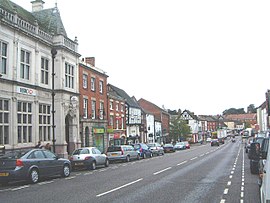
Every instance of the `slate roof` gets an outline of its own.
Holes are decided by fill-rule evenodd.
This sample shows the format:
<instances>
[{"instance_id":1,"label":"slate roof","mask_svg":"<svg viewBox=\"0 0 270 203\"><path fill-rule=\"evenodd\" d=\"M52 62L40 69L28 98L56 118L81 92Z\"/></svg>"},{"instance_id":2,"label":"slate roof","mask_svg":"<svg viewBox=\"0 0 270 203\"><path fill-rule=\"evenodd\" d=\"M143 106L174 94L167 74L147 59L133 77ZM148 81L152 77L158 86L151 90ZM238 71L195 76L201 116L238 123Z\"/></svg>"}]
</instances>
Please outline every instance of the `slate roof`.
<instances>
[{"instance_id":1,"label":"slate roof","mask_svg":"<svg viewBox=\"0 0 270 203\"><path fill-rule=\"evenodd\" d=\"M129 106L130 107L138 108L141 109L141 108L127 93L123 90L117 87L110 84L108 84L112 90L114 90L118 95L126 100L126 102Z\"/></svg>"},{"instance_id":2,"label":"slate roof","mask_svg":"<svg viewBox=\"0 0 270 203\"><path fill-rule=\"evenodd\" d=\"M67 37L67 34L64 27L63 23L61 19L60 13L57 7L49 9L44 9L40 11L34 12L30 12L23 8L17 4L9 0L0 0L0 7L1 7L11 13L15 14L15 10L16 11L18 16L24 20L34 25L36 21L41 29L46 32L52 34L52 33L57 34L61 34Z\"/></svg>"}]
</instances>

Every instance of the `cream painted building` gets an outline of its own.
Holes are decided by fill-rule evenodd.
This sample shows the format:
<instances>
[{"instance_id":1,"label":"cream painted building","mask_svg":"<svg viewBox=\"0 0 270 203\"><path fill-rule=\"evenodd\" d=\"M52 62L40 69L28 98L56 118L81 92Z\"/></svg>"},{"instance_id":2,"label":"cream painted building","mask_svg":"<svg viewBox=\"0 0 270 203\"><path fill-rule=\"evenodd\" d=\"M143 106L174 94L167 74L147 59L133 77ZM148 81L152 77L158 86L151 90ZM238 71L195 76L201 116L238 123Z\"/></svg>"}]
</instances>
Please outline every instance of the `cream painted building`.
<instances>
[{"instance_id":1,"label":"cream painted building","mask_svg":"<svg viewBox=\"0 0 270 203\"><path fill-rule=\"evenodd\" d=\"M10 1L4 0L0 0L0 99L0 145L4 145L7 150L19 148L30 148L36 145L39 140L44 144L48 143L55 146L56 153L66 157L75 148L80 146L79 125L79 104L78 67L79 57L77 40L72 40L68 38L57 7L50 9L43 9L44 2L40 0L32 1L32 12L27 11L18 5ZM53 136L52 101L52 73L53 61L55 72L54 79L55 99L55 136ZM54 61L51 51L54 47L57 52Z\"/></svg>"}]
</instances>

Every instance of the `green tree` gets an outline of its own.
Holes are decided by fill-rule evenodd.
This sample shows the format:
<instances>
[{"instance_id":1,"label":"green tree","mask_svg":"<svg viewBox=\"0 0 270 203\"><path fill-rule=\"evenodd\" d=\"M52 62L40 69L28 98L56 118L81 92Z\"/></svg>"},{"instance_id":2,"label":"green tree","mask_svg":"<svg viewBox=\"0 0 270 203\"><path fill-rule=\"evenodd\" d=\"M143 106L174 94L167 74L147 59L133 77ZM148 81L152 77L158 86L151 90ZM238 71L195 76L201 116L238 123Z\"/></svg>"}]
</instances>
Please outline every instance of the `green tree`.
<instances>
[{"instance_id":1,"label":"green tree","mask_svg":"<svg viewBox=\"0 0 270 203\"><path fill-rule=\"evenodd\" d=\"M180 137L187 138L188 135L191 134L191 130L189 125L185 122L187 121L181 119L179 115L178 117L174 118L171 120L170 131L170 138L174 140L174 141L179 139Z\"/></svg>"},{"instance_id":2,"label":"green tree","mask_svg":"<svg viewBox=\"0 0 270 203\"><path fill-rule=\"evenodd\" d=\"M224 111L223 110L223 115L236 114L245 114L246 113L244 109L244 108L235 109L237 108L231 108L229 109L228 109Z\"/></svg>"},{"instance_id":3,"label":"green tree","mask_svg":"<svg viewBox=\"0 0 270 203\"><path fill-rule=\"evenodd\" d=\"M247 113L256 113L257 111L257 109L256 109L254 104L250 104L247 108Z\"/></svg>"}]
</instances>

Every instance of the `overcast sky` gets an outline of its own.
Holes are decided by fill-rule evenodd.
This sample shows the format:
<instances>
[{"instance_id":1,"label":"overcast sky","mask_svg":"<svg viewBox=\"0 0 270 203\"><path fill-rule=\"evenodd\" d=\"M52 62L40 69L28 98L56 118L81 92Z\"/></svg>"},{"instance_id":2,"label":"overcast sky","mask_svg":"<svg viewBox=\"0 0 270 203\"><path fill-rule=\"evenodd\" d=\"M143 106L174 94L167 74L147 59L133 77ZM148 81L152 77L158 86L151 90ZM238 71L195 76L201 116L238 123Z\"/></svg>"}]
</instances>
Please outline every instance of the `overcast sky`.
<instances>
[{"instance_id":1,"label":"overcast sky","mask_svg":"<svg viewBox=\"0 0 270 203\"><path fill-rule=\"evenodd\" d=\"M73 40L78 36L79 46L79 52L83 57L92 56L96 58L96 66L106 71L109 77L108 82L126 91L130 96L134 96L138 99L143 98L161 107L163 106L168 109L187 109L198 115L202 114L213 115L220 114L225 110L231 108L242 108L246 109L248 105L253 104L257 107L265 101L265 93L270 87L270 0L264 0L257 1L243 0L124 0L57 0L57 6L69 38ZM31 12L31 0L12 0ZM56 0L44 0L44 9L55 7Z\"/></svg>"}]
</instances>

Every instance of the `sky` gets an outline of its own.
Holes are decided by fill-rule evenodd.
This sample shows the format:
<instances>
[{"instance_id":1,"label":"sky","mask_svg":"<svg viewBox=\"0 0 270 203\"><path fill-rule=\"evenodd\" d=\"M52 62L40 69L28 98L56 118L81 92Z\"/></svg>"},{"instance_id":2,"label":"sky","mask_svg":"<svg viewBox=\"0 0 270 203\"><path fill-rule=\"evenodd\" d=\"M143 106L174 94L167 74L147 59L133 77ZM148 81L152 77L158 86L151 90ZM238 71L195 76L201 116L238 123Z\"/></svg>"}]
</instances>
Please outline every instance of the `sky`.
<instances>
[{"instance_id":1,"label":"sky","mask_svg":"<svg viewBox=\"0 0 270 203\"><path fill-rule=\"evenodd\" d=\"M138 100L142 98L167 109L176 110L189 110L198 115L214 115L221 114L224 110L232 108L246 108L251 104L258 108L265 100L265 93L270 87L270 11L270 0L254 1L246 0L128 0L44 0L44 9L55 7L56 1L68 37L73 40L77 37L79 45L79 53L84 57L95 57L96 65L107 73L109 83L126 91L129 96L134 96ZM32 8L31 0L12 0L30 12Z\"/></svg>"}]
</instances>

